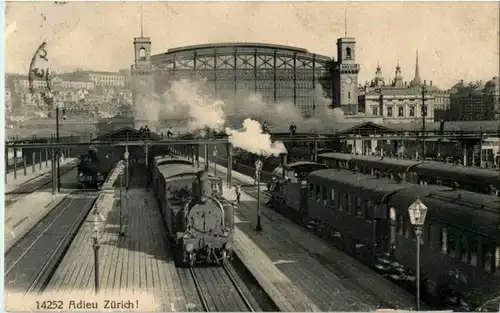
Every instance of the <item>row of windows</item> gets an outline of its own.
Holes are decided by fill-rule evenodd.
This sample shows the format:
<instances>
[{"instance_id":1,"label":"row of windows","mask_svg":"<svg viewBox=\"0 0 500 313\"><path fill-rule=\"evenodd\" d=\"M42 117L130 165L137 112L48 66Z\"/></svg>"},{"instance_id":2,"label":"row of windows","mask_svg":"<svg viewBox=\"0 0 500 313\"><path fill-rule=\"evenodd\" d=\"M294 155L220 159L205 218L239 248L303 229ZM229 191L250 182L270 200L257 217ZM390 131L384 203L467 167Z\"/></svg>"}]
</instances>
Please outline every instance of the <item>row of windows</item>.
<instances>
[{"instance_id":1,"label":"row of windows","mask_svg":"<svg viewBox=\"0 0 500 313\"><path fill-rule=\"evenodd\" d=\"M416 111L416 107L412 105L408 107L408 116L411 117L415 117ZM397 109L397 116L400 117L404 117L405 115L405 111L403 106L398 106ZM387 116L389 117L393 117L394 115L393 109L395 109L391 106L390 106L388 107L387 108ZM372 115L378 116L379 114L379 107L377 106L372 106ZM427 105L424 106L424 111L427 111Z\"/></svg>"},{"instance_id":2,"label":"row of windows","mask_svg":"<svg viewBox=\"0 0 500 313\"><path fill-rule=\"evenodd\" d=\"M427 245L432 249L440 251L451 258L457 259L466 264L481 268L488 273L495 273L500 274L500 246L496 247L494 243L473 234L464 234L461 230L448 226L443 226L428 220L424 226L421 239L421 245ZM412 231L412 227L407 216L397 215L397 219L396 230L399 235L408 238L414 238L416 234Z\"/></svg>"},{"instance_id":3,"label":"row of windows","mask_svg":"<svg viewBox=\"0 0 500 313\"><path fill-rule=\"evenodd\" d=\"M375 217L382 217L387 214L387 210L386 206L377 204L370 200L365 200L362 198L357 196L353 197L350 193L338 191L321 185L309 184L309 198L314 200L317 202L321 202L325 205L331 206L332 208L342 212L345 212L358 218Z\"/></svg>"}]
</instances>

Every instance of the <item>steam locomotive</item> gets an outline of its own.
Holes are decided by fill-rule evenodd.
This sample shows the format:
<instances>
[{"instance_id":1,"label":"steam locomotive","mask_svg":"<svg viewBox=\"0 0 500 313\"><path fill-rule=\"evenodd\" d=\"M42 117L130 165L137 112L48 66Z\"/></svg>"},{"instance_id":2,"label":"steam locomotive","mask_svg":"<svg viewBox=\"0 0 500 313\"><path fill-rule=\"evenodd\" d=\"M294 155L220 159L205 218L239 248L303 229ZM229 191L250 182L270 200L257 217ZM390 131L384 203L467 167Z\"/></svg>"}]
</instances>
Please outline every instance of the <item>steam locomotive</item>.
<instances>
[{"instance_id":1,"label":"steam locomotive","mask_svg":"<svg viewBox=\"0 0 500 313\"><path fill-rule=\"evenodd\" d=\"M422 254L421 267L423 292L432 299L442 301L439 305L464 309L450 302L459 299L468 305L469 309L494 298L500 293L500 238L498 234L500 215L498 208L498 197L438 185L417 185L342 169L327 169L326 165L313 162L299 162L286 165L282 175L271 183L269 205L275 210L308 228L348 253L373 266L378 265L377 270L389 277L396 276L401 281L415 272L415 237L409 219L408 207L418 198L428 207L427 218L422 230ZM409 271L409 275L399 272L404 268ZM397 263L402 267L392 267Z\"/></svg>"},{"instance_id":2,"label":"steam locomotive","mask_svg":"<svg viewBox=\"0 0 500 313\"><path fill-rule=\"evenodd\" d=\"M222 190L222 179L211 176L207 171L198 169L192 162L180 157L169 155L150 157L149 168L154 193L158 203L168 235L174 251L176 265L180 267L191 267L197 265L222 265L225 260L232 258L233 246L234 220L233 206L223 205L220 198Z\"/></svg>"},{"instance_id":3,"label":"steam locomotive","mask_svg":"<svg viewBox=\"0 0 500 313\"><path fill-rule=\"evenodd\" d=\"M93 148L89 148L87 152L80 155L78 159L77 174L77 182L80 188L98 188L104 181L107 175L107 171L110 171L105 166L109 163L97 154L97 150Z\"/></svg>"}]
</instances>

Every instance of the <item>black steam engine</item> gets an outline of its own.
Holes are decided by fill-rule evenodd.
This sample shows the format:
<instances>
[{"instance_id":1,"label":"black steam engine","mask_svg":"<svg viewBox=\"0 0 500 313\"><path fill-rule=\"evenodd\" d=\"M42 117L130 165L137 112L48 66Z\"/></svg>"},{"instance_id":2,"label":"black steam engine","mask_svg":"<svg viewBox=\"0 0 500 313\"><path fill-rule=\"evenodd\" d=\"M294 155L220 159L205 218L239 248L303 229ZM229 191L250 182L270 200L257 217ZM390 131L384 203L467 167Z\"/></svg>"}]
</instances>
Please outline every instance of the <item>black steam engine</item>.
<instances>
[{"instance_id":1,"label":"black steam engine","mask_svg":"<svg viewBox=\"0 0 500 313\"><path fill-rule=\"evenodd\" d=\"M234 214L232 206L224 206L219 199L222 188L222 179L210 176L208 172L197 168L188 160L174 156L157 156L149 162L152 179L153 190L157 199L175 256L176 266L213 265L222 265L224 261L232 256L232 245L234 229Z\"/></svg>"}]
</instances>

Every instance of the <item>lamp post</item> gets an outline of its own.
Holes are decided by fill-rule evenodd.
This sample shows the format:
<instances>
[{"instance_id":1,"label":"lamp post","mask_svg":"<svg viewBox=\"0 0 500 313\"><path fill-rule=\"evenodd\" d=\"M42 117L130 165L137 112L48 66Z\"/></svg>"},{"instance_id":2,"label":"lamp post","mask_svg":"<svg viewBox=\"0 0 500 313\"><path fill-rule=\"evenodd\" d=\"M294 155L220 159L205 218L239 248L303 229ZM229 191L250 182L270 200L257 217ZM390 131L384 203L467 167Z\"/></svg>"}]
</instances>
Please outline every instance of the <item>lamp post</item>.
<instances>
[{"instance_id":1,"label":"lamp post","mask_svg":"<svg viewBox=\"0 0 500 313\"><path fill-rule=\"evenodd\" d=\"M120 198L119 217L119 236L124 236L122 219L122 215L124 203L124 199L127 197L123 197L123 186L124 188L123 180L124 168L125 168L123 164L121 164L120 169Z\"/></svg>"},{"instance_id":2,"label":"lamp post","mask_svg":"<svg viewBox=\"0 0 500 313\"><path fill-rule=\"evenodd\" d=\"M218 151L217 152L217 147L214 147L213 153L214 161L213 159L214 165L214 172L216 178L217 176L217 162L216 162Z\"/></svg>"},{"instance_id":3,"label":"lamp post","mask_svg":"<svg viewBox=\"0 0 500 313\"><path fill-rule=\"evenodd\" d=\"M93 213L93 217L92 236L91 235L94 254L94 276L95 294L97 295L99 292L99 250L100 246L99 239L100 235L99 233L100 215L96 208Z\"/></svg>"},{"instance_id":4,"label":"lamp post","mask_svg":"<svg viewBox=\"0 0 500 313\"><path fill-rule=\"evenodd\" d=\"M129 155L130 155L128 151L128 146L126 146L126 150L124 154L125 166L125 173L126 177L125 186L126 190L128 190L129 184Z\"/></svg>"},{"instance_id":5,"label":"lamp post","mask_svg":"<svg viewBox=\"0 0 500 313\"><path fill-rule=\"evenodd\" d=\"M260 204L260 176L263 164L262 165L262 161L258 160L255 163L255 173L257 188L257 222L255 230L260 232L261 231L262 231L261 219Z\"/></svg>"},{"instance_id":6,"label":"lamp post","mask_svg":"<svg viewBox=\"0 0 500 313\"><path fill-rule=\"evenodd\" d=\"M412 203L408 209L410 221L414 228L416 237L416 248L417 252L416 261L416 287L417 291L416 298L416 310L419 311L420 309L420 238L422 234L422 229L425 221L426 215L428 209L418 197L415 202Z\"/></svg>"}]
</instances>

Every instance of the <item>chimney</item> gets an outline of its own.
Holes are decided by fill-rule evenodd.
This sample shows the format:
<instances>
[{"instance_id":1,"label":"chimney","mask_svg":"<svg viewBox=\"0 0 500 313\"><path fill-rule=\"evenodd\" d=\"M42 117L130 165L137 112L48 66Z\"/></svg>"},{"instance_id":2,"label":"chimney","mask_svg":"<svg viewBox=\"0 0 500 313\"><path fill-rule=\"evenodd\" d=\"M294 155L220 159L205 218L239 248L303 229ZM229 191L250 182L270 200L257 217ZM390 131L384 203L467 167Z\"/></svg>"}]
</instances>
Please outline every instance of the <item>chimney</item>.
<instances>
[{"instance_id":1,"label":"chimney","mask_svg":"<svg viewBox=\"0 0 500 313\"><path fill-rule=\"evenodd\" d=\"M432 88L432 80L430 80L430 85Z\"/></svg>"},{"instance_id":2,"label":"chimney","mask_svg":"<svg viewBox=\"0 0 500 313\"><path fill-rule=\"evenodd\" d=\"M404 83L405 87L407 87L407 82Z\"/></svg>"},{"instance_id":3,"label":"chimney","mask_svg":"<svg viewBox=\"0 0 500 313\"><path fill-rule=\"evenodd\" d=\"M426 80L424 80L424 87L426 84Z\"/></svg>"},{"instance_id":4,"label":"chimney","mask_svg":"<svg viewBox=\"0 0 500 313\"><path fill-rule=\"evenodd\" d=\"M208 171L203 170L199 172L198 171L196 180L193 183L193 194L195 198L196 198L198 203L202 203L203 197L211 195L211 189Z\"/></svg>"}]
</instances>

